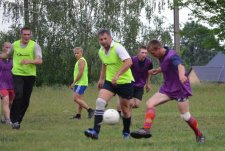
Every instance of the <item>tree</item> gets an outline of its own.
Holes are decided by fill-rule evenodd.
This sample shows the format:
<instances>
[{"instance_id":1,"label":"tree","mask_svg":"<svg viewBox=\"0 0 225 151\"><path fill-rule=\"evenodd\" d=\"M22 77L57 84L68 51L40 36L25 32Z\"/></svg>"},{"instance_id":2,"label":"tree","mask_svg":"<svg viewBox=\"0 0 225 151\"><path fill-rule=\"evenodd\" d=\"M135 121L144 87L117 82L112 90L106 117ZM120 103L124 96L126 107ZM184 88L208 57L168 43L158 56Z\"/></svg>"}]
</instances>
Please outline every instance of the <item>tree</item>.
<instances>
[{"instance_id":1,"label":"tree","mask_svg":"<svg viewBox=\"0 0 225 151\"><path fill-rule=\"evenodd\" d=\"M209 29L206 27L193 21L192 22L186 23L183 28L181 32L181 44L182 56L184 63L190 67L194 65L204 65L219 51L224 51L224 48L220 46L219 42L220 41L216 39L214 34L214 30Z\"/></svg>"},{"instance_id":2,"label":"tree","mask_svg":"<svg viewBox=\"0 0 225 151\"><path fill-rule=\"evenodd\" d=\"M183 0L181 4L182 5L186 7L189 7L191 11L192 9L193 16L198 18L200 20L205 21L211 25L212 25L214 30L214 34L218 36L220 40L225 40L225 22L224 18L225 14L225 1L223 0Z\"/></svg>"}]
</instances>

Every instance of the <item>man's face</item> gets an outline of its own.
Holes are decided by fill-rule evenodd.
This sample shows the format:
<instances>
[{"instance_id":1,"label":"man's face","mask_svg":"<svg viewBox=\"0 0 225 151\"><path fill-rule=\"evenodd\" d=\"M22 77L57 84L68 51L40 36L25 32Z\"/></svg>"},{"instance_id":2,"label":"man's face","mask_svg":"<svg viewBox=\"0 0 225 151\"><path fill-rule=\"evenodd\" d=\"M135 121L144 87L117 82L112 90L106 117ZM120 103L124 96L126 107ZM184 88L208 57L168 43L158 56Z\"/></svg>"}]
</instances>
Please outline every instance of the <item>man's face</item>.
<instances>
[{"instance_id":1,"label":"man's face","mask_svg":"<svg viewBox=\"0 0 225 151\"><path fill-rule=\"evenodd\" d=\"M137 55L139 59L139 60L143 60L147 57L147 53L148 55L147 49L145 49L141 48L138 53Z\"/></svg>"},{"instance_id":2,"label":"man's face","mask_svg":"<svg viewBox=\"0 0 225 151\"><path fill-rule=\"evenodd\" d=\"M105 48L109 48L111 44L112 40L112 37L106 33L105 33L101 35L99 35L99 43Z\"/></svg>"},{"instance_id":3,"label":"man's face","mask_svg":"<svg viewBox=\"0 0 225 151\"><path fill-rule=\"evenodd\" d=\"M29 30L23 30L21 33L21 39L23 44L27 44L31 38L31 31Z\"/></svg>"},{"instance_id":4,"label":"man's face","mask_svg":"<svg viewBox=\"0 0 225 151\"><path fill-rule=\"evenodd\" d=\"M149 46L151 47L148 48L148 52L154 57L157 58L161 58L162 56L161 52L161 48L157 48Z\"/></svg>"},{"instance_id":5,"label":"man's face","mask_svg":"<svg viewBox=\"0 0 225 151\"><path fill-rule=\"evenodd\" d=\"M8 50L9 49L11 48L11 44L7 42L5 43L4 43L3 47L2 52L6 53Z\"/></svg>"},{"instance_id":6,"label":"man's face","mask_svg":"<svg viewBox=\"0 0 225 151\"><path fill-rule=\"evenodd\" d=\"M82 56L82 54L80 50L75 50L74 53L74 55L77 60L81 58Z\"/></svg>"}]
</instances>

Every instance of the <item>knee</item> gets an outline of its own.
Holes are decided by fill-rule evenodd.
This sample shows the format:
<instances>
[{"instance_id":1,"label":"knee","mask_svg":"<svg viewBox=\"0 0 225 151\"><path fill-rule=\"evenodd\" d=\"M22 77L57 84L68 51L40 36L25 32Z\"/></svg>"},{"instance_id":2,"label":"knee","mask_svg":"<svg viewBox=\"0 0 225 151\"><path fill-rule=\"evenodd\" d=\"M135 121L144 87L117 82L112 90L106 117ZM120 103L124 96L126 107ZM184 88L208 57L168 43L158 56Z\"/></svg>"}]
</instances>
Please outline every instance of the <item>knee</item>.
<instances>
[{"instance_id":1,"label":"knee","mask_svg":"<svg viewBox=\"0 0 225 151\"><path fill-rule=\"evenodd\" d=\"M96 103L96 110L105 110L106 106L106 104L107 104L105 100L101 98L97 98Z\"/></svg>"},{"instance_id":2,"label":"knee","mask_svg":"<svg viewBox=\"0 0 225 151\"><path fill-rule=\"evenodd\" d=\"M131 106L123 106L122 104L121 108L123 115L123 116L127 118L131 116L130 107Z\"/></svg>"},{"instance_id":3,"label":"knee","mask_svg":"<svg viewBox=\"0 0 225 151\"><path fill-rule=\"evenodd\" d=\"M183 120L188 121L191 117L191 116L190 112L185 112L187 113L184 113L180 115Z\"/></svg>"}]
</instances>

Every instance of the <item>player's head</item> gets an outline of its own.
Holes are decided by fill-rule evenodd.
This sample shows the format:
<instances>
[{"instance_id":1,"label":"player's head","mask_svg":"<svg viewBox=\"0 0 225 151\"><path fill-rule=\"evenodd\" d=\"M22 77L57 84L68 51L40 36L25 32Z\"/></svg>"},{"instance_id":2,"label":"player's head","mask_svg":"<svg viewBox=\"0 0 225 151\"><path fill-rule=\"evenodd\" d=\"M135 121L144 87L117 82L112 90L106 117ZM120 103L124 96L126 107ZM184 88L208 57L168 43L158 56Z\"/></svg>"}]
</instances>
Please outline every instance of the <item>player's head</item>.
<instances>
[{"instance_id":1,"label":"player's head","mask_svg":"<svg viewBox=\"0 0 225 151\"><path fill-rule=\"evenodd\" d=\"M30 28L28 27L23 27L20 32L21 36L21 41L23 44L27 44L31 38L32 37L32 33Z\"/></svg>"},{"instance_id":2,"label":"player's head","mask_svg":"<svg viewBox=\"0 0 225 151\"><path fill-rule=\"evenodd\" d=\"M77 60L81 58L83 55L83 49L81 47L77 47L73 49L73 51L74 55Z\"/></svg>"},{"instance_id":3,"label":"player's head","mask_svg":"<svg viewBox=\"0 0 225 151\"><path fill-rule=\"evenodd\" d=\"M5 53L9 50L8 49L12 48L11 47L11 43L9 42L4 42L2 49L2 52Z\"/></svg>"},{"instance_id":4,"label":"player's head","mask_svg":"<svg viewBox=\"0 0 225 151\"><path fill-rule=\"evenodd\" d=\"M164 49L161 43L157 40L151 40L148 44L147 49L149 53L153 56L157 58L161 58L164 54L163 53Z\"/></svg>"},{"instance_id":5,"label":"player's head","mask_svg":"<svg viewBox=\"0 0 225 151\"><path fill-rule=\"evenodd\" d=\"M139 47L137 52L137 56L139 60L144 60L147 56L148 55L147 48L144 46L140 46L142 47Z\"/></svg>"},{"instance_id":6,"label":"player's head","mask_svg":"<svg viewBox=\"0 0 225 151\"><path fill-rule=\"evenodd\" d=\"M110 48L111 43L112 41L112 37L110 31L107 29L101 29L100 31L99 29L98 36L100 45L101 45L105 48L107 49Z\"/></svg>"}]
</instances>

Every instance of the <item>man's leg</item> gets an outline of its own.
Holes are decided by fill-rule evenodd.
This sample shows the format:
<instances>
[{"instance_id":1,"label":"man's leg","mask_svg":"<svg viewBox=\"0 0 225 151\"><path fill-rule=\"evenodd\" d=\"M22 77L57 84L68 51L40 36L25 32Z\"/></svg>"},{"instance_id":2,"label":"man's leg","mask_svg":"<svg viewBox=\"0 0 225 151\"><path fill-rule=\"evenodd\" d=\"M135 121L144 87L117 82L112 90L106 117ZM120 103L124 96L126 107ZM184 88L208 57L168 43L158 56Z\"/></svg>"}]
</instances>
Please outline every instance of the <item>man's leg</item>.
<instances>
[{"instance_id":1,"label":"man's leg","mask_svg":"<svg viewBox=\"0 0 225 151\"><path fill-rule=\"evenodd\" d=\"M120 104L121 108L123 115L122 113L123 125L123 131L122 131L124 138L128 138L130 134L131 117L131 109L130 100L131 100L120 97Z\"/></svg>"},{"instance_id":2,"label":"man's leg","mask_svg":"<svg viewBox=\"0 0 225 151\"><path fill-rule=\"evenodd\" d=\"M23 96L23 100L21 110L21 115L19 121L19 123L21 123L25 114L25 112L26 112L30 102L30 98L33 88L33 86L35 82L35 77L33 76L26 76L28 77L23 77L24 79L24 85Z\"/></svg>"},{"instance_id":3,"label":"man's leg","mask_svg":"<svg viewBox=\"0 0 225 151\"><path fill-rule=\"evenodd\" d=\"M13 76L14 80L14 85L15 97L11 107L10 116L10 118L13 124L12 125L13 128L18 129L19 129L20 126L18 125L21 123L19 123L21 115L22 106L23 100L23 93L24 81L22 77L20 76L13 75L15 76ZM14 128L14 123L16 123L15 126Z\"/></svg>"},{"instance_id":4,"label":"man's leg","mask_svg":"<svg viewBox=\"0 0 225 151\"><path fill-rule=\"evenodd\" d=\"M186 121L189 126L191 127L194 132L196 137L196 141L201 144L202 143L206 142L205 141L205 138L202 133L199 129L198 127L198 123L197 119L192 116L191 115L189 109L189 101L187 100L183 100L185 101L177 102L177 105L179 109L181 116L182 119Z\"/></svg>"},{"instance_id":5,"label":"man's leg","mask_svg":"<svg viewBox=\"0 0 225 151\"><path fill-rule=\"evenodd\" d=\"M94 139L98 139L98 135L100 131L101 125L100 125L103 119L103 117L104 111L108 102L114 95L115 94L110 91L105 89L101 89L99 92L98 99L97 97L96 104L96 109L94 115L94 125L93 129L90 128L84 132L87 137L90 137Z\"/></svg>"},{"instance_id":6,"label":"man's leg","mask_svg":"<svg viewBox=\"0 0 225 151\"><path fill-rule=\"evenodd\" d=\"M135 131L131 133L131 136L135 138L147 138L151 137L150 129L151 127L156 114L155 107L161 104L165 103L171 99L166 95L158 92L156 93L146 102L147 108L146 114L145 116L145 120L143 128L142 128L137 131Z\"/></svg>"}]
</instances>

